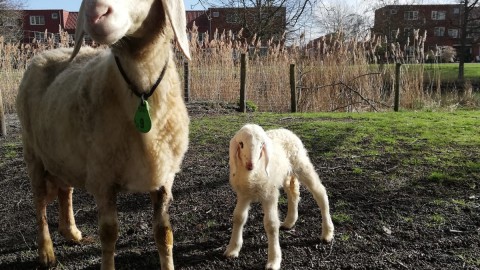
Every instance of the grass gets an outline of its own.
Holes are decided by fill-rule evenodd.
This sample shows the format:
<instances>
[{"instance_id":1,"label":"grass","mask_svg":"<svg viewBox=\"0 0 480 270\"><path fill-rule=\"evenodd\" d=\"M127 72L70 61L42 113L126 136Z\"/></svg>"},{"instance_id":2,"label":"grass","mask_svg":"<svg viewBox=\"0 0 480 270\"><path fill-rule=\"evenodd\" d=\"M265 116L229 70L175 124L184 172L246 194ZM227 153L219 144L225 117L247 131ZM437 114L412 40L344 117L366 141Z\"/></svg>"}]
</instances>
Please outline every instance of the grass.
<instances>
[{"instance_id":1,"label":"grass","mask_svg":"<svg viewBox=\"0 0 480 270\"><path fill-rule=\"evenodd\" d=\"M430 216L430 221L435 225L439 225L444 224L446 220L444 216L440 214L434 214Z\"/></svg>"},{"instance_id":2,"label":"grass","mask_svg":"<svg viewBox=\"0 0 480 270\"><path fill-rule=\"evenodd\" d=\"M424 66L427 73L433 77L433 74L439 74L442 81L447 82L453 82L457 79L458 75L459 63L442 63L440 64L425 64ZM464 68L465 73L464 74L466 80L475 81L479 81L480 75L480 63L465 63Z\"/></svg>"},{"instance_id":3,"label":"grass","mask_svg":"<svg viewBox=\"0 0 480 270\"><path fill-rule=\"evenodd\" d=\"M235 132L245 123L258 123L266 129L282 127L290 129L299 135L309 151L311 159L323 159L340 158L363 161L358 165L352 165L351 172L359 177L375 178L370 169L362 166L366 162L378 162L387 157L395 163L383 168L394 172L389 176L390 182L402 184L426 183L437 185L464 184L466 189L475 189L480 178L480 128L480 114L476 111L436 112L419 111L396 113L392 112L380 113L302 113L292 114L252 113L203 117L192 120L191 133L195 140L204 144L217 143L221 141L228 142ZM403 183L399 183L399 180L412 173L416 174L415 178ZM386 179L377 179L382 184Z\"/></svg>"},{"instance_id":4,"label":"grass","mask_svg":"<svg viewBox=\"0 0 480 270\"><path fill-rule=\"evenodd\" d=\"M352 216L345 213L339 212L334 212L336 213L332 213L331 217L333 222L338 225L348 223L352 221Z\"/></svg>"}]
</instances>

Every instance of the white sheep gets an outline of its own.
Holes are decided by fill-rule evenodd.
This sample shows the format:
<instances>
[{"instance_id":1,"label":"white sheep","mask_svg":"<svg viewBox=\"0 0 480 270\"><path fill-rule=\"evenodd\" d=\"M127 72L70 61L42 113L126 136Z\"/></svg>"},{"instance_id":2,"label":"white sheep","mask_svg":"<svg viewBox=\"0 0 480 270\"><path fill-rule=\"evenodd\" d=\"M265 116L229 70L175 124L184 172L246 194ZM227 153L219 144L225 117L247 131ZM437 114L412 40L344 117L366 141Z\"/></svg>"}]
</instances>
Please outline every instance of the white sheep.
<instances>
[{"instance_id":1,"label":"white sheep","mask_svg":"<svg viewBox=\"0 0 480 270\"><path fill-rule=\"evenodd\" d=\"M21 82L17 100L17 109L22 126L24 154L32 187L38 230L38 251L40 264L51 267L56 261L47 222L46 205L58 196L59 204L59 232L69 240L80 241L83 237L75 224L72 206L72 187L84 188L93 195L98 208L98 221L102 252L101 269L114 269L115 244L118 237L116 198L118 192L150 192L154 210L153 229L162 269L173 269L173 236L168 213L174 176L178 172L188 145L189 119L182 95L180 82L174 62L171 44L174 34L186 57L190 58L186 28L185 8L182 0L83 0L78 15L75 49L53 49L34 57ZM85 33L98 43L111 46L107 49L80 48Z\"/></svg>"},{"instance_id":2,"label":"white sheep","mask_svg":"<svg viewBox=\"0 0 480 270\"><path fill-rule=\"evenodd\" d=\"M230 183L237 196L237 203L233 215L233 226L231 238L224 254L228 257L238 257L243 241L242 231L247 219L250 203L257 201L261 203L264 214L264 225L268 240L268 257L266 269L279 269L281 262L281 251L279 241L279 226L289 229L293 227L298 217L298 204L300 197L298 180L308 188L320 208L322 216L322 230L321 239L326 242L330 242L333 238L334 227L330 216L328 199L325 188L322 184L308 156L305 148L300 139L292 132L286 129L276 129L265 132L262 127L254 124L247 124L240 129L230 141L229 151ZM280 224L277 207L280 187L283 187L287 195L288 205L287 213L284 222Z\"/></svg>"}]
</instances>

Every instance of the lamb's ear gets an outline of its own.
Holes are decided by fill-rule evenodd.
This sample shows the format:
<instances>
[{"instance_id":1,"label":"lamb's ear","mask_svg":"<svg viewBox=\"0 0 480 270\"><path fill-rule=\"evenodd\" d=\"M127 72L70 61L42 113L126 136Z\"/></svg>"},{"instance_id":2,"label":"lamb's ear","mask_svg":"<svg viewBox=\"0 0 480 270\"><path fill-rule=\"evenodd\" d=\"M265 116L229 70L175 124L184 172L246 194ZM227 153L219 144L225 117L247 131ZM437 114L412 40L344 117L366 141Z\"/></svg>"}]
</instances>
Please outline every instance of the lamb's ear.
<instances>
[{"instance_id":1,"label":"lamb's ear","mask_svg":"<svg viewBox=\"0 0 480 270\"><path fill-rule=\"evenodd\" d=\"M229 162L231 174L235 174L236 172L236 160L238 152L238 146L239 146L235 138L235 137L230 140L229 151Z\"/></svg>"},{"instance_id":2,"label":"lamb's ear","mask_svg":"<svg viewBox=\"0 0 480 270\"><path fill-rule=\"evenodd\" d=\"M270 141L266 139L262 147L262 151L264 155L265 159L265 171L267 175L268 176L269 176L270 166L269 162L269 158L271 150L271 148Z\"/></svg>"},{"instance_id":3,"label":"lamb's ear","mask_svg":"<svg viewBox=\"0 0 480 270\"><path fill-rule=\"evenodd\" d=\"M168 17L169 17L172 26L179 45L185 56L190 59L189 43L186 30L186 13L184 4L182 0L162 0Z\"/></svg>"},{"instance_id":4,"label":"lamb's ear","mask_svg":"<svg viewBox=\"0 0 480 270\"><path fill-rule=\"evenodd\" d=\"M75 44L74 49L70 58L70 61L72 61L78 53L82 45L84 36L85 36L84 25L85 14L84 1L82 1L78 15L77 20L77 26L75 32Z\"/></svg>"}]
</instances>

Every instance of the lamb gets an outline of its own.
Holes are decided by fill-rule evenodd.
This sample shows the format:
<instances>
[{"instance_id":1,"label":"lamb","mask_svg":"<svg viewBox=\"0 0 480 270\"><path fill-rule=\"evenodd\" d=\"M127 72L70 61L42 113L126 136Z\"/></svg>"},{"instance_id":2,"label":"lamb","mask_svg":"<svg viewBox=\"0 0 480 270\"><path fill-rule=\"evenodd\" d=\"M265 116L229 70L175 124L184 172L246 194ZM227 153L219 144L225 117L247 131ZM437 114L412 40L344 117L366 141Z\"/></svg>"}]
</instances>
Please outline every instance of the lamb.
<instances>
[{"instance_id":1,"label":"lamb","mask_svg":"<svg viewBox=\"0 0 480 270\"><path fill-rule=\"evenodd\" d=\"M153 231L162 269L173 269L173 235L168 212L169 204L172 198L172 185L188 146L189 119L182 95L180 81L175 67L171 45L174 35L186 58L190 58L186 27L185 9L182 0L83 0L78 15L75 49L53 49L33 58L21 82L17 99L17 110L22 125L24 156L31 182L38 229L38 253L40 263L44 266L54 265L56 260L47 222L46 206L57 197L59 204L59 231L66 239L78 242L82 240L82 235L75 223L72 207L72 188L84 188L93 195L98 209L98 222L102 251L101 269L115 269L114 256L118 230L116 199L118 192L149 192L153 206ZM86 33L96 42L110 46L105 49L80 48Z\"/></svg>"},{"instance_id":2,"label":"lamb","mask_svg":"<svg viewBox=\"0 0 480 270\"><path fill-rule=\"evenodd\" d=\"M298 216L298 205L300 197L299 186L299 181L306 186L313 196L321 210L322 218L322 230L321 239L326 242L331 242L333 238L334 228L330 215L328 199L325 188L322 184L309 158L302 142L294 133L286 129L276 129L265 132L263 128L255 124L245 124L231 139L229 149L230 183L237 196L237 201L233 216L233 227L230 241L224 253L225 256L233 258L238 257L243 241L242 231L247 219L249 207L252 202L257 201L261 203L264 214L264 225L268 241L268 257L266 269L279 269L281 264L281 251L279 241L279 226L289 229L294 226ZM282 185L287 195L288 204L287 213L284 222L280 224L277 209L279 190Z\"/></svg>"}]
</instances>

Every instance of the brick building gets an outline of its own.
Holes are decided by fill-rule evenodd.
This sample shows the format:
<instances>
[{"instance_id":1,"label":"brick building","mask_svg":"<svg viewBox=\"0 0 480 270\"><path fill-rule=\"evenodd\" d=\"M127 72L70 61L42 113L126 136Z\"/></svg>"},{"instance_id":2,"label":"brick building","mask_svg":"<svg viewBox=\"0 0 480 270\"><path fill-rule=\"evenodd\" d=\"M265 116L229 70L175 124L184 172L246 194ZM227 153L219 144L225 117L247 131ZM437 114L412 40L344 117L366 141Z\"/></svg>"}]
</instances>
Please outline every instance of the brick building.
<instances>
[{"instance_id":1,"label":"brick building","mask_svg":"<svg viewBox=\"0 0 480 270\"><path fill-rule=\"evenodd\" d=\"M45 31L47 31L49 35L53 34L57 43L59 40L59 31L60 27L64 31L68 32L71 37L74 35L76 27L76 21L78 16L78 12L71 12L63 10L24 10L23 25L24 34L23 43L31 43L33 39L40 40L44 40Z\"/></svg>"},{"instance_id":2,"label":"brick building","mask_svg":"<svg viewBox=\"0 0 480 270\"><path fill-rule=\"evenodd\" d=\"M193 23L198 27L199 39L205 38L206 33L213 33L217 30L220 32L231 30L236 35L240 29L261 29L263 37L281 37L286 27L286 9L283 7L272 7L270 8L264 8L261 13L255 8L239 9L241 8L209 8L206 10L192 10L186 11L187 25L187 29L192 29ZM71 12L63 10L24 10L23 25L24 36L23 43L31 43L34 39L39 40L43 40L45 31L55 36L56 42L59 42L59 28L69 33L72 41L75 31L78 12ZM264 25L260 28L261 22L258 21L271 15L273 18L268 25ZM243 37L247 38L255 34L244 30Z\"/></svg>"},{"instance_id":3,"label":"brick building","mask_svg":"<svg viewBox=\"0 0 480 270\"><path fill-rule=\"evenodd\" d=\"M444 5L389 5L376 10L375 12L374 25L372 29L372 34L379 35L386 37L389 43L394 42L398 42L402 45L406 45L408 37L411 45L412 43L414 30L419 30L419 34L427 33L424 47L425 51L435 50L437 46L441 48L445 46L450 46L458 50L460 47L460 38L461 32L460 28L463 11L463 6L460 4L448 4ZM480 54L479 46L473 37L467 38L467 46L466 51L468 56L466 60L470 61Z\"/></svg>"},{"instance_id":4,"label":"brick building","mask_svg":"<svg viewBox=\"0 0 480 270\"><path fill-rule=\"evenodd\" d=\"M243 28L242 38L248 38L256 34L265 40L272 37L277 39L281 38L286 28L286 7L270 7L261 9L255 8L211 8L201 11L187 11L187 28L191 29L194 21L199 33L214 33L217 29L220 34L224 31L231 31L235 35ZM205 38L202 34L200 38Z\"/></svg>"}]
</instances>

